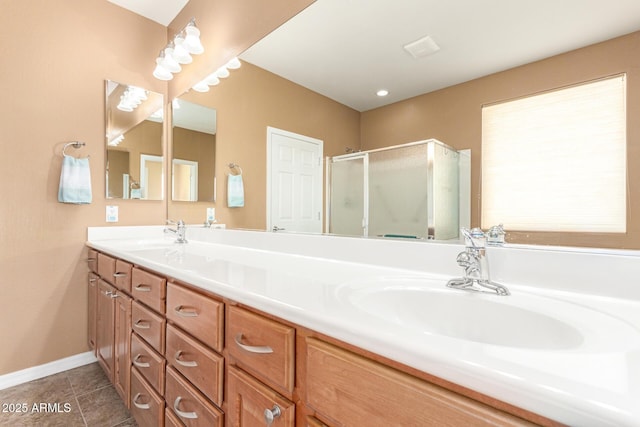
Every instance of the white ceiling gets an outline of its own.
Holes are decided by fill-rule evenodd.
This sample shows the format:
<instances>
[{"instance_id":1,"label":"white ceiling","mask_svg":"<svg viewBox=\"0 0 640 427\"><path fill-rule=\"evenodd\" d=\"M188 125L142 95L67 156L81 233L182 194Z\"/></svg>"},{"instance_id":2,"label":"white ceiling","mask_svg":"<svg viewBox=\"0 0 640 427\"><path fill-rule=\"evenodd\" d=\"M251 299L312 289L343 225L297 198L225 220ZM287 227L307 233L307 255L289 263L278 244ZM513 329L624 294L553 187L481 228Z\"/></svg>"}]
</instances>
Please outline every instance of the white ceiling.
<instances>
[{"instance_id":1,"label":"white ceiling","mask_svg":"<svg viewBox=\"0 0 640 427\"><path fill-rule=\"evenodd\" d=\"M190 0L108 0L108 1L131 11L161 24L167 27L188 2Z\"/></svg>"},{"instance_id":2,"label":"white ceiling","mask_svg":"<svg viewBox=\"0 0 640 427\"><path fill-rule=\"evenodd\" d=\"M358 110L363 111L463 82L639 30L640 26L640 0L328 0L318 0L313 4L242 54L242 59ZM402 46L429 35L440 47L439 51L427 57L414 59ZM176 5L174 0L151 0L154 10ZM376 97L375 92L381 88L389 90L390 94L384 98ZM139 4L141 0L116 0L120 4Z\"/></svg>"}]
</instances>

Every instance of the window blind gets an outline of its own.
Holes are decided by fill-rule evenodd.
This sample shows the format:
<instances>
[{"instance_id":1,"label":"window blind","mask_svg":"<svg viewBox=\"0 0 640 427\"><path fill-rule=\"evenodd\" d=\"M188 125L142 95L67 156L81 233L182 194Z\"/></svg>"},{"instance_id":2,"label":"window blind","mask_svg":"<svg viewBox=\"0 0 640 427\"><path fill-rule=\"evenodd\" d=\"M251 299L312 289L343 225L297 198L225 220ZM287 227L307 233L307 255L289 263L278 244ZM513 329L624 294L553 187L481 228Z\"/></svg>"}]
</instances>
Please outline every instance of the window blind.
<instances>
[{"instance_id":1,"label":"window blind","mask_svg":"<svg viewBox=\"0 0 640 427\"><path fill-rule=\"evenodd\" d=\"M609 78L524 98L482 107L482 179L481 183L482 205L481 220L483 229L502 222L507 230L582 232L626 232L626 91L625 74Z\"/></svg>"}]
</instances>

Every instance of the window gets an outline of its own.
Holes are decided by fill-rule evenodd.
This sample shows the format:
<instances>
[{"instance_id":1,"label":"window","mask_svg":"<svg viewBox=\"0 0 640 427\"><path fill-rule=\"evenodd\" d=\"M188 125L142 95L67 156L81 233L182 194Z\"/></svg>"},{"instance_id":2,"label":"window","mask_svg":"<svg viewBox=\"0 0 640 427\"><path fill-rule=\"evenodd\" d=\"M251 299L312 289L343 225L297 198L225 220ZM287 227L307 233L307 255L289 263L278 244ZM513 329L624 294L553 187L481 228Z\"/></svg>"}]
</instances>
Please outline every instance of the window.
<instances>
[{"instance_id":1,"label":"window","mask_svg":"<svg viewBox=\"0 0 640 427\"><path fill-rule=\"evenodd\" d=\"M525 98L482 107L482 228L501 223L509 230L576 232L626 232L626 111L625 104L626 82L625 74Z\"/></svg>"}]
</instances>

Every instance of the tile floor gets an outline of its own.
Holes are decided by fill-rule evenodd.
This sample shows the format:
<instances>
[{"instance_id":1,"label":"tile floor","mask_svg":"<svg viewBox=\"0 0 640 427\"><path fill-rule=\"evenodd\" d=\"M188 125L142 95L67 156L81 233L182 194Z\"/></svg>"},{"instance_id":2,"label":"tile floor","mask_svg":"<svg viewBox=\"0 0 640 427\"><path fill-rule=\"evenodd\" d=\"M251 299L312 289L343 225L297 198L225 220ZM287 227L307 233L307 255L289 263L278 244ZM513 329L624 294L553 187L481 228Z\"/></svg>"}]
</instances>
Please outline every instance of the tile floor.
<instances>
[{"instance_id":1,"label":"tile floor","mask_svg":"<svg viewBox=\"0 0 640 427\"><path fill-rule=\"evenodd\" d=\"M127 427L137 425L97 362L0 391L0 426L23 427L33 426L42 427Z\"/></svg>"}]
</instances>

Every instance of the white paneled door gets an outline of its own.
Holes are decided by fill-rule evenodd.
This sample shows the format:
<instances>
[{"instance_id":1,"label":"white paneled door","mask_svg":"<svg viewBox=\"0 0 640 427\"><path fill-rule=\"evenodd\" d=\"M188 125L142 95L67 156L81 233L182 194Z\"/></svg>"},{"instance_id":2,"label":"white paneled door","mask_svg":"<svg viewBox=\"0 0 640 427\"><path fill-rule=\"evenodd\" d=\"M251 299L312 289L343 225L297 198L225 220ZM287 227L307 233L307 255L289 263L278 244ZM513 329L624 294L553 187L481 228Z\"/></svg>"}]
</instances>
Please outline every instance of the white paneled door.
<instances>
[{"instance_id":1,"label":"white paneled door","mask_svg":"<svg viewBox=\"0 0 640 427\"><path fill-rule=\"evenodd\" d=\"M282 230L298 232L322 232L322 167L323 141L305 136L274 128L268 126L267 131L267 226L269 230Z\"/></svg>"}]
</instances>

